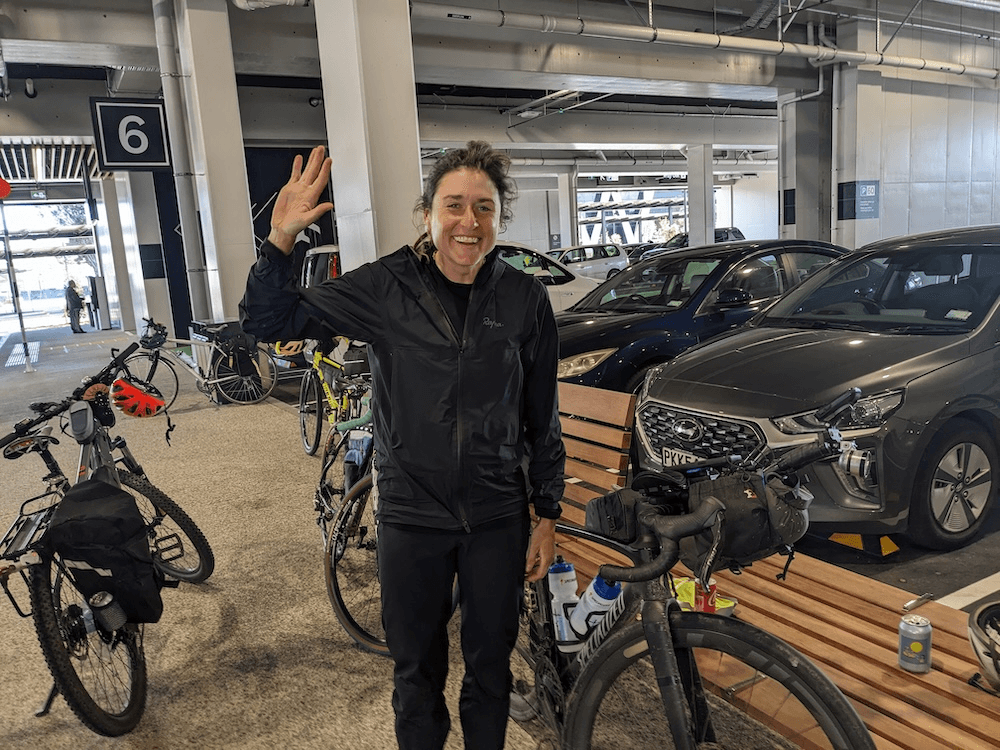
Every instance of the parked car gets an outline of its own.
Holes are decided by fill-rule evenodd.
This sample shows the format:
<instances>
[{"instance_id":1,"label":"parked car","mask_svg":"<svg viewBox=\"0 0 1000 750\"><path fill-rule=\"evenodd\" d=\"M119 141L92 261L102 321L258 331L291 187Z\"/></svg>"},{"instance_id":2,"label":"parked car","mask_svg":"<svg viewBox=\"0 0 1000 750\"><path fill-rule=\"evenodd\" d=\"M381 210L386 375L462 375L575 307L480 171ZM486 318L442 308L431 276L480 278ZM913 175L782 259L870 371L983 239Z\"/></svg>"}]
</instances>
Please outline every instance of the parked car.
<instances>
[{"instance_id":1,"label":"parked car","mask_svg":"<svg viewBox=\"0 0 1000 750\"><path fill-rule=\"evenodd\" d=\"M649 369L672 358L694 344L739 326L810 272L848 251L830 243L802 240L771 240L711 245L668 253L634 265L606 282L572 308L556 316L560 340L559 378L569 381L614 390L631 392L637 390Z\"/></svg>"},{"instance_id":2,"label":"parked car","mask_svg":"<svg viewBox=\"0 0 1000 750\"><path fill-rule=\"evenodd\" d=\"M639 256L640 260L645 259L661 252L689 247L689 233L678 233L665 242L645 249ZM715 228L714 239L715 244L742 240L746 238L741 230L735 227Z\"/></svg>"},{"instance_id":3,"label":"parked car","mask_svg":"<svg viewBox=\"0 0 1000 750\"><path fill-rule=\"evenodd\" d=\"M524 245L512 242L502 242L497 244L500 259L513 267L537 278L545 285L549 294L553 310L558 312L565 309L580 300L598 286L598 281L578 275L554 259L547 256L538 251Z\"/></svg>"},{"instance_id":4,"label":"parked car","mask_svg":"<svg viewBox=\"0 0 1000 750\"><path fill-rule=\"evenodd\" d=\"M627 254L621 246L611 243L594 245L580 245L549 252L550 257L554 257L573 271L581 275L601 280L609 278L627 267L630 262Z\"/></svg>"},{"instance_id":5,"label":"parked car","mask_svg":"<svg viewBox=\"0 0 1000 750\"><path fill-rule=\"evenodd\" d=\"M871 470L866 480L852 480L838 465L819 461L803 478L815 497L810 510L811 524L824 530L860 533L905 532L916 544L937 549L956 549L974 538L997 503L999 466L997 436L1000 432L1000 348L1000 226L946 230L879 241L827 266L739 330L695 348L650 373L637 406L637 463L641 468L660 469L715 455L767 450L777 454L811 439L813 411L850 387L860 387L862 396L841 432L862 450L872 450Z\"/></svg>"}]
</instances>

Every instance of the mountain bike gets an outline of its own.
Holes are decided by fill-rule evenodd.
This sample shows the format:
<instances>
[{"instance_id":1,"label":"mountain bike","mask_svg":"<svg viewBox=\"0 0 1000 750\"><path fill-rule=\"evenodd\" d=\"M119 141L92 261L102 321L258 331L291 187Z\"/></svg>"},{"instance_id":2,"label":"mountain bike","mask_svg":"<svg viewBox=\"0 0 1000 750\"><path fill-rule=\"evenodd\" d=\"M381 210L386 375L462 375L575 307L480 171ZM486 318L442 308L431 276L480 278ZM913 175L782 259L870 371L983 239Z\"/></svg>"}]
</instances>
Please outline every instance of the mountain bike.
<instances>
[{"instance_id":1,"label":"mountain bike","mask_svg":"<svg viewBox=\"0 0 1000 750\"><path fill-rule=\"evenodd\" d=\"M266 347L251 344L244 334L231 332L225 324L204 327L205 333L216 338L203 341L168 337L166 326L144 317L146 328L140 340L142 349L124 361L124 369L139 379L155 386L163 396L167 410L175 402L179 386L178 369L193 377L199 390L213 400L213 392L229 403L248 404L260 402L272 393L277 383L277 363ZM180 348L189 346L193 351L204 353L204 365Z\"/></svg>"},{"instance_id":2,"label":"mountain bike","mask_svg":"<svg viewBox=\"0 0 1000 750\"><path fill-rule=\"evenodd\" d=\"M367 372L367 364L353 359L341 362L331 354L324 354L318 342L310 340L305 347L304 352L312 367L301 377L299 403L300 431L304 450L309 455L314 455L318 449L322 438L323 424L328 421L331 425L361 417L362 412L359 395L360 385L357 377Z\"/></svg>"},{"instance_id":3,"label":"mountain bike","mask_svg":"<svg viewBox=\"0 0 1000 750\"><path fill-rule=\"evenodd\" d=\"M86 596L79 586L81 564L51 551L44 538L56 510L72 485L50 449L58 440L48 422L58 417L65 419L64 431L80 444L77 484L95 477L131 495L141 513L153 566L164 576L166 586L182 581L197 583L209 578L214 569L214 556L204 534L175 502L151 484L123 438L109 435L116 418L105 393L138 345L133 343L98 374L88 378L67 398L59 402L30 404L37 416L20 421L0 443L5 458L16 459L32 453L38 455L47 468L45 492L24 502L16 519L0 541L0 584L20 617L32 617L39 642L54 684L38 716L47 715L57 695L62 694L68 706L89 729L111 737L129 732L140 720L146 702L147 676L143 641L144 625L125 621L124 612L107 615L108 597ZM17 572L28 588L30 607L26 612L9 588L9 579Z\"/></svg>"},{"instance_id":4,"label":"mountain bike","mask_svg":"<svg viewBox=\"0 0 1000 750\"><path fill-rule=\"evenodd\" d=\"M679 560L680 540L718 527L726 504L711 496L691 513L685 513L686 498L675 476L645 472L634 479L632 487L642 494L635 513L641 534L630 545L587 528L558 523L556 531L612 551L631 561L634 567L602 565L598 572L605 580L624 582L623 591L576 652L567 654L557 646L547 577L527 585L517 652L523 658L511 712L530 708L566 749L599 750L622 747L695 749L834 748L841 750L862 750L876 747L849 699L806 657L776 637L736 618L681 609L669 572ZM814 443L797 449L769 464L770 469L784 475L824 457L850 450L831 426Z\"/></svg>"}]
</instances>

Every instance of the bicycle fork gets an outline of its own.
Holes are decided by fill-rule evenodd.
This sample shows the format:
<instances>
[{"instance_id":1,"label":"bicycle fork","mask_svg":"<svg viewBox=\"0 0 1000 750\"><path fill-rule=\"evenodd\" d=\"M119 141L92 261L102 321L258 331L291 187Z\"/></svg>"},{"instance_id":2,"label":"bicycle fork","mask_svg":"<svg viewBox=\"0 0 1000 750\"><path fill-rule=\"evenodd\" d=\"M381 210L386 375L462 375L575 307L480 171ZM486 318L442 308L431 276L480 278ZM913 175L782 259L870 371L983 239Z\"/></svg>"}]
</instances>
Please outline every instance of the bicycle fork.
<instances>
[{"instance_id":1,"label":"bicycle fork","mask_svg":"<svg viewBox=\"0 0 1000 750\"><path fill-rule=\"evenodd\" d=\"M669 611L679 608L675 600L666 598L666 594L659 585L659 594L650 593L642 604L642 623L657 683L675 747L679 750L696 750L698 743L714 741L714 734L702 683L691 650L678 650L675 646L670 628Z\"/></svg>"}]
</instances>

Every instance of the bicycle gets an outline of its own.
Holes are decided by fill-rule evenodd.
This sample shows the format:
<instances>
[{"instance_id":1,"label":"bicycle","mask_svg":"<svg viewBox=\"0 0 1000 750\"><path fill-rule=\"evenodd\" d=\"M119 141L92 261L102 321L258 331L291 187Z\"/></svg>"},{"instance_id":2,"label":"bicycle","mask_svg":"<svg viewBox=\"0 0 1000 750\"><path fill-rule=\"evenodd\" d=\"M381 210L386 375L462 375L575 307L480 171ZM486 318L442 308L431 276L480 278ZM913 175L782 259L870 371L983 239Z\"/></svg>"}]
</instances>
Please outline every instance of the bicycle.
<instances>
[{"instance_id":1,"label":"bicycle","mask_svg":"<svg viewBox=\"0 0 1000 750\"><path fill-rule=\"evenodd\" d=\"M340 422L358 418L362 412L359 391L356 378L363 370L367 373L367 365L359 359L341 362L334 356L324 354L318 341L308 339L303 351L307 361L312 364L302 377L300 385L299 404L300 431L304 450L309 455L314 455L320 446L324 421L334 425Z\"/></svg>"},{"instance_id":2,"label":"bicycle","mask_svg":"<svg viewBox=\"0 0 1000 750\"><path fill-rule=\"evenodd\" d=\"M166 326L144 317L146 328L139 342L143 349L124 361L124 369L137 378L156 387L163 396L167 410L175 402L179 387L178 368L194 378L198 389L212 400L213 389L227 402L242 404L258 403L270 395L277 384L277 363L267 348L259 345L252 347L242 334L228 334L226 325L206 326L205 333L218 339L202 341L169 337ZM199 362L185 352L179 347L207 348L208 375Z\"/></svg>"},{"instance_id":3,"label":"bicycle","mask_svg":"<svg viewBox=\"0 0 1000 750\"><path fill-rule=\"evenodd\" d=\"M723 502L711 496L691 513L684 513L687 493L678 488L677 477L645 472L634 479L633 486L641 495L636 516L641 531L636 542L628 544L586 528L557 523L556 531L613 551L631 561L634 567L602 565L598 572L605 580L623 582L623 591L574 654L560 650L556 641L547 577L527 585L517 652L525 662L512 702L512 713L520 719L535 714L566 749L587 750L622 747L639 748L825 748L864 750L876 747L849 699L807 658L778 638L733 617L682 610L669 573L680 557L680 540L717 526ZM769 466L781 475L847 449L832 424L816 444L797 448ZM661 582L666 575L670 590Z\"/></svg>"},{"instance_id":4,"label":"bicycle","mask_svg":"<svg viewBox=\"0 0 1000 750\"><path fill-rule=\"evenodd\" d=\"M0 584L20 617L32 617L39 642L54 684L38 716L48 714L58 693L84 725L101 735L116 736L130 732L141 718L146 702L147 678L142 624L126 622L124 612L118 609L119 618L109 617L101 609L108 601L86 596L79 585L80 564L51 551L44 538L50 522L72 484L50 449L58 441L47 422L67 414L67 431L80 445L76 485L95 477L131 495L142 517L153 566L164 576L164 585L176 585L180 581L198 583L208 578L214 570L214 555L203 533L185 512L164 493L152 485L122 437L111 437L109 429L114 423L114 413L104 391L94 386L110 386L138 344L132 344L98 374L89 378L67 398L59 402L30 404L37 416L20 421L12 433L0 439L0 448L9 460L36 453L47 468L45 492L22 503L18 516L0 541ZM9 589L9 578L17 572L28 587L30 609L26 612Z\"/></svg>"}]
</instances>

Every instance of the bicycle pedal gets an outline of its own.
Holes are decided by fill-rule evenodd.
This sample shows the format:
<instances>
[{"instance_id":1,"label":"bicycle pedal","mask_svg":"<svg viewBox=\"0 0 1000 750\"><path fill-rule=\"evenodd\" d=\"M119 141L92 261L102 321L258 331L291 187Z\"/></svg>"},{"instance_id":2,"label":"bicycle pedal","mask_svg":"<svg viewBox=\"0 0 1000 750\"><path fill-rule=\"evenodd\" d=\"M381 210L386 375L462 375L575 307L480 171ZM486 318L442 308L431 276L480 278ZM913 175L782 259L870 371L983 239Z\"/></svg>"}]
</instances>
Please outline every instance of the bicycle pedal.
<instances>
[{"instance_id":1,"label":"bicycle pedal","mask_svg":"<svg viewBox=\"0 0 1000 750\"><path fill-rule=\"evenodd\" d=\"M162 537L157 537L154 541L154 548L156 556L163 562L168 562L179 559L184 556L183 542L177 534L170 534Z\"/></svg>"}]
</instances>

